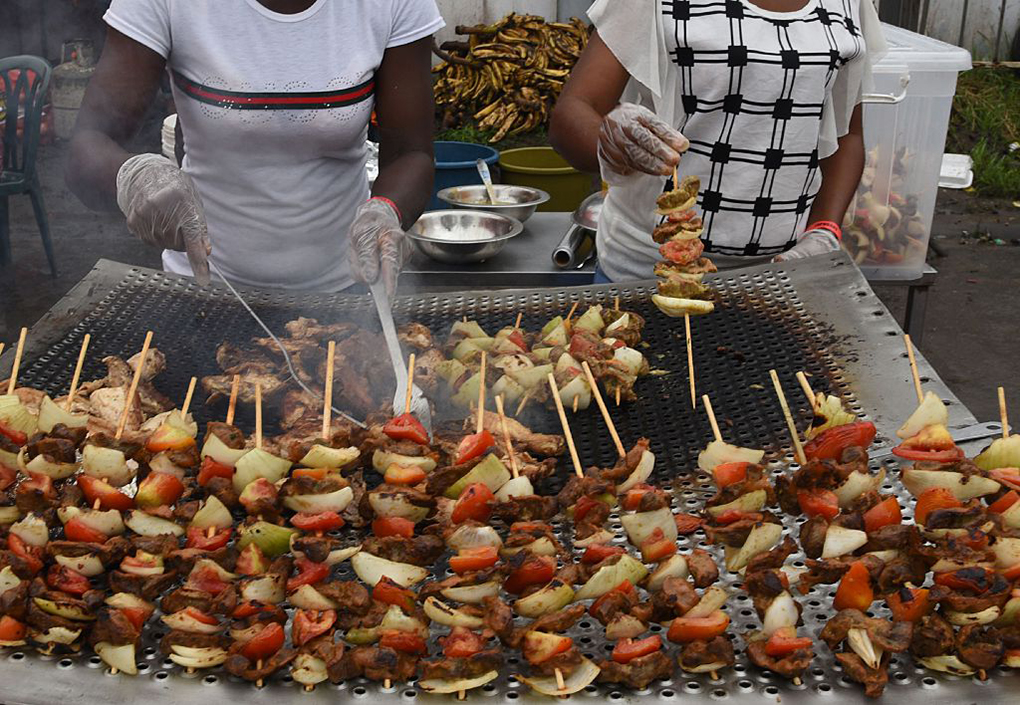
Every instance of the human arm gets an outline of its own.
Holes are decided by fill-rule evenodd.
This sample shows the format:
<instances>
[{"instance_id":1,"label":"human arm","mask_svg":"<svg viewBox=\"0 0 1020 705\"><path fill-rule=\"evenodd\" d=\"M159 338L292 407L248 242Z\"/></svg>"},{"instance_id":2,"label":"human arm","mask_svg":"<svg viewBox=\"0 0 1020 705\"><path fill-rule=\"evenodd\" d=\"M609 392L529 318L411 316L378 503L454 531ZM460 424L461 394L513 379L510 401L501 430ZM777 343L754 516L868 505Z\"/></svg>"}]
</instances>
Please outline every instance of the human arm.
<instances>
[{"instance_id":1,"label":"human arm","mask_svg":"<svg viewBox=\"0 0 1020 705\"><path fill-rule=\"evenodd\" d=\"M390 294L394 293L398 274L408 251L404 231L416 221L426 206L434 181L433 132L434 105L430 69L431 36L407 44L387 49L376 73L376 112L380 138L379 173L372 190L373 199L359 207L350 230L351 267L356 279L373 284L381 275Z\"/></svg>"},{"instance_id":2,"label":"human arm","mask_svg":"<svg viewBox=\"0 0 1020 705\"><path fill-rule=\"evenodd\" d=\"M71 152L65 177L68 187L90 208L106 210L118 208L125 214L128 229L146 243L157 247L187 252L192 269L200 284L208 283L208 256L211 252L203 206L195 184L174 162L158 154L131 154L126 148L127 142L137 133L165 69L165 59L157 52L111 27L97 69L86 92L72 139Z\"/></svg>"},{"instance_id":3,"label":"human arm","mask_svg":"<svg viewBox=\"0 0 1020 705\"><path fill-rule=\"evenodd\" d=\"M133 155L125 147L137 132L157 90L165 68L165 60L160 54L110 27L104 49L84 97L71 143L65 178L68 188L90 208L98 210L117 210L117 174L124 162Z\"/></svg>"},{"instance_id":4,"label":"human arm","mask_svg":"<svg viewBox=\"0 0 1020 705\"><path fill-rule=\"evenodd\" d=\"M680 155L688 146L687 140L646 108L633 104L620 104L619 100L630 77L627 71L595 32L574 69L553 112L549 138L552 145L571 165L582 171L600 172L604 180L610 183L635 173L668 175L679 162Z\"/></svg>"},{"instance_id":5,"label":"human arm","mask_svg":"<svg viewBox=\"0 0 1020 705\"><path fill-rule=\"evenodd\" d=\"M376 73L376 112L379 131L379 172L372 191L373 196L385 197L396 204L400 212L403 227L410 227L422 213L430 197L434 178L433 133L434 102L430 69L431 36L408 44L387 49Z\"/></svg>"},{"instance_id":6,"label":"human arm","mask_svg":"<svg viewBox=\"0 0 1020 705\"><path fill-rule=\"evenodd\" d=\"M833 154L819 162L822 178L822 183L809 214L807 229L793 248L775 257L773 261L784 261L828 253L839 249L841 243L830 227L812 228L813 224L828 223L839 227L859 185L865 162L861 104L853 109L847 133L838 139L838 148Z\"/></svg>"},{"instance_id":7,"label":"human arm","mask_svg":"<svg viewBox=\"0 0 1020 705\"><path fill-rule=\"evenodd\" d=\"M858 187L865 163L862 117L862 106L858 103L851 116L848 132L838 139L838 148L835 153L819 162L822 179L822 184L812 206L808 222L829 221L841 223Z\"/></svg>"}]
</instances>

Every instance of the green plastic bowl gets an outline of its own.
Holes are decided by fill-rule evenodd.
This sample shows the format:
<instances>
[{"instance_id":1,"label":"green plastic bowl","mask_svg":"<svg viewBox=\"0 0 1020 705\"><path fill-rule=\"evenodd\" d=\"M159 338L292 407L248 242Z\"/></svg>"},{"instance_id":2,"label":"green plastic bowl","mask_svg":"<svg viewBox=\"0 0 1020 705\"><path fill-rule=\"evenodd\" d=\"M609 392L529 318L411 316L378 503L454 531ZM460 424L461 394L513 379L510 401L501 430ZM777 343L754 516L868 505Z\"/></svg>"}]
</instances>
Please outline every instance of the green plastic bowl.
<instances>
[{"instance_id":1,"label":"green plastic bowl","mask_svg":"<svg viewBox=\"0 0 1020 705\"><path fill-rule=\"evenodd\" d=\"M502 172L503 183L537 188L548 193L551 198L537 209L542 212L572 212L589 195L594 191L595 185L591 176L578 171L572 167L550 147L529 147L508 150L501 153L499 162Z\"/></svg>"}]
</instances>

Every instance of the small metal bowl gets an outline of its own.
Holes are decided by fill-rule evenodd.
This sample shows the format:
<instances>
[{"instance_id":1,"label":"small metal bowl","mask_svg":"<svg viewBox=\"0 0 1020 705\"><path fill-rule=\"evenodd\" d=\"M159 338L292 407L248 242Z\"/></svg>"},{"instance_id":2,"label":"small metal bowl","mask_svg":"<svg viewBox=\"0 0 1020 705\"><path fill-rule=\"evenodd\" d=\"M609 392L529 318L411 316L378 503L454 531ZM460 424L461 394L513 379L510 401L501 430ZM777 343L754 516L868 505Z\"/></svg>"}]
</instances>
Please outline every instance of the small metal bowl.
<instances>
[{"instance_id":1,"label":"small metal bowl","mask_svg":"<svg viewBox=\"0 0 1020 705\"><path fill-rule=\"evenodd\" d=\"M481 262L498 254L509 241L524 230L520 221L504 215L482 211L455 210L425 212L407 234L423 254L437 261L450 264L459 264Z\"/></svg>"},{"instance_id":2,"label":"small metal bowl","mask_svg":"<svg viewBox=\"0 0 1020 705\"><path fill-rule=\"evenodd\" d=\"M493 188L496 196L497 204L490 204L485 185L472 185L449 187L438 192L437 198L455 208L487 211L509 216L523 222L533 215L538 207L550 200L549 194L541 190L524 186L500 184L494 184Z\"/></svg>"}]
</instances>

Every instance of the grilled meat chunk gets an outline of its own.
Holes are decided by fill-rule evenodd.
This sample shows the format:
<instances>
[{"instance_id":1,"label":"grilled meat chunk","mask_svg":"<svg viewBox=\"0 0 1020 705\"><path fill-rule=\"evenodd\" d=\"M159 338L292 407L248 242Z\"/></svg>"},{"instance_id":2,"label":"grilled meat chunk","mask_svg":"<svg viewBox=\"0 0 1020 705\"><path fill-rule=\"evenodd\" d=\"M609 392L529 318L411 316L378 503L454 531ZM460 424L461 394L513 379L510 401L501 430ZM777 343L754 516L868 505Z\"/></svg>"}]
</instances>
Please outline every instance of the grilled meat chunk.
<instances>
[{"instance_id":1,"label":"grilled meat chunk","mask_svg":"<svg viewBox=\"0 0 1020 705\"><path fill-rule=\"evenodd\" d=\"M443 658L435 660L421 662L421 679L463 679L477 677L494 670L499 670L503 665L503 656L501 651L497 649L488 649L464 658Z\"/></svg>"},{"instance_id":2,"label":"grilled meat chunk","mask_svg":"<svg viewBox=\"0 0 1020 705\"><path fill-rule=\"evenodd\" d=\"M670 658L662 651L658 651L636 658L625 664L621 664L611 660L602 661L599 665L601 671L598 678L599 682L622 684L638 690L646 688L652 681L670 676L674 667Z\"/></svg>"},{"instance_id":3,"label":"grilled meat chunk","mask_svg":"<svg viewBox=\"0 0 1020 705\"><path fill-rule=\"evenodd\" d=\"M749 642L746 651L751 661L760 668L770 670L788 679L800 677L812 661L814 656L812 648L799 649L783 657L774 657L767 654L765 648L767 640L763 639Z\"/></svg>"},{"instance_id":4,"label":"grilled meat chunk","mask_svg":"<svg viewBox=\"0 0 1020 705\"><path fill-rule=\"evenodd\" d=\"M683 645L679 661L681 666L685 671L694 672L701 672L700 669L713 666L713 670L731 666L735 663L735 656L732 643L724 634L708 640L699 640Z\"/></svg>"},{"instance_id":5,"label":"grilled meat chunk","mask_svg":"<svg viewBox=\"0 0 1020 705\"><path fill-rule=\"evenodd\" d=\"M943 655L951 652L955 645L955 635L952 626L942 617L934 612L922 617L915 626L910 645L910 652L916 657L927 657Z\"/></svg>"},{"instance_id":6,"label":"grilled meat chunk","mask_svg":"<svg viewBox=\"0 0 1020 705\"><path fill-rule=\"evenodd\" d=\"M436 561L443 552L445 548L441 538L433 535L423 534L409 539L401 536L373 537L366 538L362 544L362 549L368 553L401 563L405 563L420 566L429 566Z\"/></svg>"},{"instance_id":7,"label":"grilled meat chunk","mask_svg":"<svg viewBox=\"0 0 1020 705\"><path fill-rule=\"evenodd\" d=\"M383 681L388 679L394 682L402 682L413 678L417 672L418 662L417 658L385 647L369 646L359 646L347 651L341 659L328 668L330 679L334 683L358 677L364 677L374 681Z\"/></svg>"},{"instance_id":8,"label":"grilled meat chunk","mask_svg":"<svg viewBox=\"0 0 1020 705\"><path fill-rule=\"evenodd\" d=\"M876 698L881 696L888 681L888 663L889 657L884 655L878 668L870 668L855 652L841 652L834 655L847 676L851 679L864 685L866 697Z\"/></svg>"}]
</instances>

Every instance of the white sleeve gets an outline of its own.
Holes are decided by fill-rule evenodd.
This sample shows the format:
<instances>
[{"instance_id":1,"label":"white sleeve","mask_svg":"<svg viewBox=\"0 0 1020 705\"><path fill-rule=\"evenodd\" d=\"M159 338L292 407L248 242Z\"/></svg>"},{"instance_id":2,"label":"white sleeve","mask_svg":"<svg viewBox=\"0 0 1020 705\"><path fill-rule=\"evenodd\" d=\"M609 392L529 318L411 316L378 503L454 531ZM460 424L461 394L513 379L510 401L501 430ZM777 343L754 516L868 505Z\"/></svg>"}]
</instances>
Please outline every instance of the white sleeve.
<instances>
[{"instance_id":1,"label":"white sleeve","mask_svg":"<svg viewBox=\"0 0 1020 705\"><path fill-rule=\"evenodd\" d=\"M390 48L405 45L431 35L446 25L434 0L394 0L392 4L392 19L390 35L386 47Z\"/></svg>"},{"instance_id":2,"label":"white sleeve","mask_svg":"<svg viewBox=\"0 0 1020 705\"><path fill-rule=\"evenodd\" d=\"M109 26L161 55L165 59L169 58L172 44L168 0L113 0L103 19Z\"/></svg>"},{"instance_id":3,"label":"white sleeve","mask_svg":"<svg viewBox=\"0 0 1020 705\"><path fill-rule=\"evenodd\" d=\"M823 107L822 120L819 138L819 158L825 158L832 155L838 148L838 139L847 134L853 111L862 101L864 94L873 90L872 67L886 52L886 45L878 15L871 0L860 0L859 22L862 46L857 56L839 69L831 91Z\"/></svg>"},{"instance_id":4,"label":"white sleeve","mask_svg":"<svg viewBox=\"0 0 1020 705\"><path fill-rule=\"evenodd\" d=\"M588 9L588 15L595 26L601 39L632 78L647 88L657 97L662 96L668 62L665 58L664 44L659 16L658 0L598 0Z\"/></svg>"}]
</instances>

